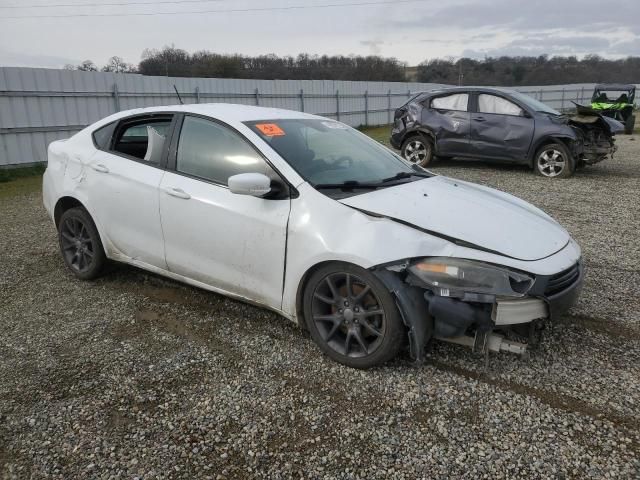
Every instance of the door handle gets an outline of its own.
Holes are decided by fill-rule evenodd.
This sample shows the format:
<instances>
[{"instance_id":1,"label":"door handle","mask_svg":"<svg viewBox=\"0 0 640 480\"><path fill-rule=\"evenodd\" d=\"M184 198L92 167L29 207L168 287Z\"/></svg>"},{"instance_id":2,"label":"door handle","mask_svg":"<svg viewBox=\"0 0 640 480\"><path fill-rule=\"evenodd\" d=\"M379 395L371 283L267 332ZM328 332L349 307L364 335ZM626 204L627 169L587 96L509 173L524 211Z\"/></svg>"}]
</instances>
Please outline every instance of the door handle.
<instances>
[{"instance_id":1,"label":"door handle","mask_svg":"<svg viewBox=\"0 0 640 480\"><path fill-rule=\"evenodd\" d=\"M183 191L182 189L178 188L173 188L169 187L171 188L166 188L165 191L168 195L183 199L190 199L191 195Z\"/></svg>"},{"instance_id":2,"label":"door handle","mask_svg":"<svg viewBox=\"0 0 640 480\"><path fill-rule=\"evenodd\" d=\"M484 122L486 119L483 117L475 117L474 120L477 121Z\"/></svg>"},{"instance_id":3,"label":"door handle","mask_svg":"<svg viewBox=\"0 0 640 480\"><path fill-rule=\"evenodd\" d=\"M91 168L96 171L98 172L105 173L109 173L109 169L105 166L101 164L91 164Z\"/></svg>"}]
</instances>

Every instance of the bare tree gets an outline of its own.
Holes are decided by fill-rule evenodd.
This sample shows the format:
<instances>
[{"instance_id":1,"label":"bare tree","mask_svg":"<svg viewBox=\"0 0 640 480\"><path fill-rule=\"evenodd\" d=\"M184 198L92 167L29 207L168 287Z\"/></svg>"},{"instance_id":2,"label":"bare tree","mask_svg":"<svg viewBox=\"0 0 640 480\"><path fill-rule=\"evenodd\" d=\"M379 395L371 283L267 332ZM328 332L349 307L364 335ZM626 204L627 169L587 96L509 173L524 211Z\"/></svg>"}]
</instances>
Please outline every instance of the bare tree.
<instances>
[{"instance_id":1,"label":"bare tree","mask_svg":"<svg viewBox=\"0 0 640 480\"><path fill-rule=\"evenodd\" d=\"M106 64L102 69L103 72L121 73L126 73L135 71L133 65L126 63L121 57L117 56L112 56L108 61L107 66Z\"/></svg>"},{"instance_id":2,"label":"bare tree","mask_svg":"<svg viewBox=\"0 0 640 480\"><path fill-rule=\"evenodd\" d=\"M86 60L76 67L76 70L93 72L98 71L98 68L93 61L89 60Z\"/></svg>"}]
</instances>

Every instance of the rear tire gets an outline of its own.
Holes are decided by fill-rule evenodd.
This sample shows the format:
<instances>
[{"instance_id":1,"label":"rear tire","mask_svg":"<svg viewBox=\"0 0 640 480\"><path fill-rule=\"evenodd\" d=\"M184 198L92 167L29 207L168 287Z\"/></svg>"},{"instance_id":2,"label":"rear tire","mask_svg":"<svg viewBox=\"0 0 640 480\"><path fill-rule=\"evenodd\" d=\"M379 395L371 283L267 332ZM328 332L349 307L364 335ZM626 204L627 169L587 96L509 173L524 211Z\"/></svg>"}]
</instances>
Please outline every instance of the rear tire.
<instances>
[{"instance_id":1,"label":"rear tire","mask_svg":"<svg viewBox=\"0 0 640 480\"><path fill-rule=\"evenodd\" d=\"M625 123L625 134L632 134L634 130L635 124L635 114L630 114Z\"/></svg>"},{"instance_id":2,"label":"rear tire","mask_svg":"<svg viewBox=\"0 0 640 480\"><path fill-rule=\"evenodd\" d=\"M90 280L99 276L103 269L106 261L106 256L96 227L90 215L84 208L76 207L68 210L63 213L59 221L58 232L60 250L66 266L77 278L84 280Z\"/></svg>"},{"instance_id":3,"label":"rear tire","mask_svg":"<svg viewBox=\"0 0 640 480\"><path fill-rule=\"evenodd\" d=\"M433 160L434 154L434 148L432 140L423 135L414 135L404 141L401 148L401 155L408 161L421 167L425 167Z\"/></svg>"},{"instance_id":4,"label":"rear tire","mask_svg":"<svg viewBox=\"0 0 640 480\"><path fill-rule=\"evenodd\" d=\"M396 357L403 344L405 332L402 320L395 302L390 292L376 276L370 272L354 265L335 262L322 267L313 273L306 284L303 296L303 305L305 321L312 338L322 351L332 359L349 367L365 369L379 365Z\"/></svg>"},{"instance_id":5,"label":"rear tire","mask_svg":"<svg viewBox=\"0 0 640 480\"><path fill-rule=\"evenodd\" d=\"M561 143L549 143L539 148L534 157L534 168L537 174L549 178L567 178L573 175L575 168L575 161L566 146Z\"/></svg>"}]
</instances>

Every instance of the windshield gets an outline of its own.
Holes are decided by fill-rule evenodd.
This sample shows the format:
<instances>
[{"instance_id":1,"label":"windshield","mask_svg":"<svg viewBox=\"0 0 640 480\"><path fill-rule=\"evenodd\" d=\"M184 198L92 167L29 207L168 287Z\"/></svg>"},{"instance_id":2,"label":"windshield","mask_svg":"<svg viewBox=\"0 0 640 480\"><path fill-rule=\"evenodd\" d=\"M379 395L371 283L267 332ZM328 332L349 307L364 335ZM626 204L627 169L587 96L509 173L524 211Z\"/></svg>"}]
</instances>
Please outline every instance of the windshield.
<instances>
[{"instance_id":1,"label":"windshield","mask_svg":"<svg viewBox=\"0 0 640 480\"><path fill-rule=\"evenodd\" d=\"M516 99L523 103L530 108L538 112L548 113L554 115L561 115L561 113L545 104L527 95L520 92L514 91L510 91L511 96Z\"/></svg>"},{"instance_id":2,"label":"windshield","mask_svg":"<svg viewBox=\"0 0 640 480\"><path fill-rule=\"evenodd\" d=\"M418 167L413 167L390 150L356 130L342 123L330 120L314 119L277 119L248 122L244 122L280 155L307 181L315 187L338 188L343 185L376 188L393 185L396 180L410 181L431 175Z\"/></svg>"}]
</instances>

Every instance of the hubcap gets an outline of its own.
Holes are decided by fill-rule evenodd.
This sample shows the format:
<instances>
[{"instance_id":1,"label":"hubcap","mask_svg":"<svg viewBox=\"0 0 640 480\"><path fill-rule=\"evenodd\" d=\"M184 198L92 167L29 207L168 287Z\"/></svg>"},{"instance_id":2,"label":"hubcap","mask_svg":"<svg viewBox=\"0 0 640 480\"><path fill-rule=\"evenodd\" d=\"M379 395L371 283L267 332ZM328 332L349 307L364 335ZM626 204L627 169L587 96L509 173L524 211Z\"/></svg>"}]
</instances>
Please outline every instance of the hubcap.
<instances>
[{"instance_id":1,"label":"hubcap","mask_svg":"<svg viewBox=\"0 0 640 480\"><path fill-rule=\"evenodd\" d=\"M566 163L565 159L561 152L555 149L550 149L542 152L538 158L538 170L545 176L550 177L554 177L560 174L564 170Z\"/></svg>"},{"instance_id":2,"label":"hubcap","mask_svg":"<svg viewBox=\"0 0 640 480\"><path fill-rule=\"evenodd\" d=\"M422 142L418 140L414 140L409 143L405 149L405 159L413 163L421 163L427 157L428 153L428 147Z\"/></svg>"},{"instance_id":3,"label":"hubcap","mask_svg":"<svg viewBox=\"0 0 640 480\"><path fill-rule=\"evenodd\" d=\"M83 222L76 218L67 218L61 228L61 243L63 255L68 265L77 272L82 272L86 271L90 268L93 261L94 253L94 247L89 234Z\"/></svg>"},{"instance_id":4,"label":"hubcap","mask_svg":"<svg viewBox=\"0 0 640 480\"><path fill-rule=\"evenodd\" d=\"M380 345L384 336L386 325L385 314L380 300L374 293L369 285L358 276L346 273L337 273L326 276L316 287L313 296L312 313L314 323L322 338L330 348L343 355L351 357L361 357L372 354Z\"/></svg>"}]
</instances>

